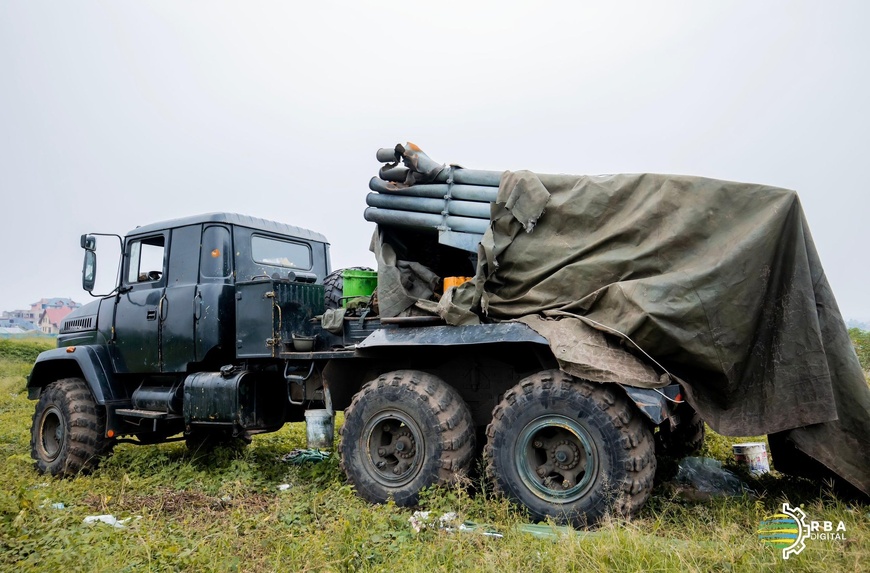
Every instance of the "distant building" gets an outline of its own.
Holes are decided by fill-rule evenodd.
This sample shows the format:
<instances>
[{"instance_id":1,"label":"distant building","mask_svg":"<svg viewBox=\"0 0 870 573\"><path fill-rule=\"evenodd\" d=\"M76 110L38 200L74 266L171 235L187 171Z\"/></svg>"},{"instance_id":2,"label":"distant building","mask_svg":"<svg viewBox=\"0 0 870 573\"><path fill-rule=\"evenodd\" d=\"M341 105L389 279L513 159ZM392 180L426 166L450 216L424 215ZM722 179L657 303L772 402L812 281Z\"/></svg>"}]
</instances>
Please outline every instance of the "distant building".
<instances>
[{"instance_id":1,"label":"distant building","mask_svg":"<svg viewBox=\"0 0 870 573\"><path fill-rule=\"evenodd\" d=\"M13 317L7 318L0 318L0 328L16 328L25 331L38 331L39 329L33 320L31 321L23 318Z\"/></svg>"},{"instance_id":2,"label":"distant building","mask_svg":"<svg viewBox=\"0 0 870 573\"><path fill-rule=\"evenodd\" d=\"M32 310L14 310L12 311L3 311L2 315L0 318L5 319L18 319L28 321L35 324L38 319L38 314Z\"/></svg>"},{"instance_id":3,"label":"distant building","mask_svg":"<svg viewBox=\"0 0 870 573\"><path fill-rule=\"evenodd\" d=\"M31 304L31 311L38 316L43 311L52 308L68 308L71 310L81 307L81 304L74 301L68 298L63 298L55 297L53 298L43 298L36 302Z\"/></svg>"},{"instance_id":4,"label":"distant building","mask_svg":"<svg viewBox=\"0 0 870 573\"><path fill-rule=\"evenodd\" d=\"M0 326L0 338L25 337L29 336L33 336L39 333L39 331L31 330L25 330L18 326L8 327L4 327Z\"/></svg>"},{"instance_id":5,"label":"distant building","mask_svg":"<svg viewBox=\"0 0 870 573\"><path fill-rule=\"evenodd\" d=\"M60 326L64 318L75 309L64 306L62 307L49 307L42 311L37 324L39 328L43 333L50 334L56 334L60 331Z\"/></svg>"},{"instance_id":6,"label":"distant building","mask_svg":"<svg viewBox=\"0 0 870 573\"><path fill-rule=\"evenodd\" d=\"M22 310L4 311L0 317L0 328L18 329L24 332L40 332L46 334L57 334L64 318L70 313L83 305L68 298L54 297L52 298L43 298L32 304L30 310Z\"/></svg>"}]
</instances>

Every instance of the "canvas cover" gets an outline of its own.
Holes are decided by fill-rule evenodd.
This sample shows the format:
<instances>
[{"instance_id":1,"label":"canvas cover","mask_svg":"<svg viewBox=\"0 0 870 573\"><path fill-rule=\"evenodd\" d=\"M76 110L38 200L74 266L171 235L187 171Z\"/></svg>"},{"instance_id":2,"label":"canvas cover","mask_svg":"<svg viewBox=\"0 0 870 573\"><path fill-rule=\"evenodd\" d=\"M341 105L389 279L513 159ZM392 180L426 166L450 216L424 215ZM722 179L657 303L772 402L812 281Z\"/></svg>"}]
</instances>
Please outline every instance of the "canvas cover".
<instances>
[{"instance_id":1,"label":"canvas cover","mask_svg":"<svg viewBox=\"0 0 870 573\"><path fill-rule=\"evenodd\" d=\"M668 383L669 377L682 380L690 403L716 432L731 436L775 434L870 495L870 391L826 279L796 193L778 188L693 177L646 174L597 176L542 175L523 171L503 173L489 228L481 243L475 280L448 291L438 302L432 301L438 282L432 271L389 229L379 229L372 244L379 263L379 297L382 316L413 312L436 312L453 325L493 320L521 320L547 338L564 371L589 379L650 387ZM612 351L615 343L632 347L634 359L609 360L627 353Z\"/></svg>"}]
</instances>

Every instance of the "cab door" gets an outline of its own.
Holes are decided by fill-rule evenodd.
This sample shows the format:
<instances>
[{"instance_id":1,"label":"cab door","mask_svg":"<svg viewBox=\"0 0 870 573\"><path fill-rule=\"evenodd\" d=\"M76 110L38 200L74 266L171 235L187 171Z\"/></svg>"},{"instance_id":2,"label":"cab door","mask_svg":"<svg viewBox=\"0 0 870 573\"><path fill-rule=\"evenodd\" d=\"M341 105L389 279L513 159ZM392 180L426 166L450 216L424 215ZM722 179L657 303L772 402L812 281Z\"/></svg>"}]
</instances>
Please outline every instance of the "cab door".
<instances>
[{"instance_id":1,"label":"cab door","mask_svg":"<svg viewBox=\"0 0 870 573\"><path fill-rule=\"evenodd\" d=\"M235 298L233 256L234 252L231 231L229 226L217 224L205 224L202 230L199 276L194 303L195 343L195 352L197 361L215 367L231 362L235 355Z\"/></svg>"},{"instance_id":2,"label":"cab door","mask_svg":"<svg viewBox=\"0 0 870 573\"><path fill-rule=\"evenodd\" d=\"M168 273L159 320L160 320L161 371L169 373L182 373L189 371L189 364L196 361L194 340L195 332L195 301L199 264L201 231L202 225L197 224L175 228L171 232L171 241L168 257Z\"/></svg>"},{"instance_id":3,"label":"cab door","mask_svg":"<svg viewBox=\"0 0 870 573\"><path fill-rule=\"evenodd\" d=\"M130 373L148 373L161 371L161 350L160 340L161 306L166 282L167 246L168 232L164 232L127 240L120 292L117 296L114 321L114 336L117 352L114 358L116 371Z\"/></svg>"}]
</instances>

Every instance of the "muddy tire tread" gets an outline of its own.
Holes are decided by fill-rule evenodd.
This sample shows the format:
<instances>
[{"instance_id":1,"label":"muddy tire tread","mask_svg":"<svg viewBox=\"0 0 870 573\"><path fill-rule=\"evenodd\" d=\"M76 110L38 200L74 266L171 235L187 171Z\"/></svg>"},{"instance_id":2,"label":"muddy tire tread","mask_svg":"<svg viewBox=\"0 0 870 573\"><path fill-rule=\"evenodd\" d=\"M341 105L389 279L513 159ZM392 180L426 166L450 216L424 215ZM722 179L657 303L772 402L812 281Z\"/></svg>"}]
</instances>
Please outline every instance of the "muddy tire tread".
<instances>
[{"instance_id":1,"label":"muddy tire tread","mask_svg":"<svg viewBox=\"0 0 870 573\"><path fill-rule=\"evenodd\" d=\"M515 409L527 403L545 399L549 396L567 396L574 392L593 402L619 432L620 438L612 447L620 448L616 458L621 468L615 468L614 474L622 476L615 485L618 495L610 509L615 515L627 518L634 517L648 499L653 487L656 468L655 448L650 430L632 404L611 385L591 382L575 378L558 370L548 370L528 377L506 392L493 412L492 419L486 430L487 442L484 448L485 475L497 493L509 495L501 479L495 461L493 446L497 434L504 432L514 423ZM602 516L591 516L590 522L596 521Z\"/></svg>"},{"instance_id":2,"label":"muddy tire tread","mask_svg":"<svg viewBox=\"0 0 870 573\"><path fill-rule=\"evenodd\" d=\"M106 410L96 404L85 381L79 378L64 378L51 383L43 391L37 404L32 421L31 442L31 455L39 472L61 477L71 476L89 472L96 468L102 458L109 454L114 446L114 440L106 436ZM61 450L56 459L49 462L42 459L38 454L37 445L38 435L36 427L42 412L52 403L67 416L67 431L69 436L66 444L61 445Z\"/></svg>"},{"instance_id":3,"label":"muddy tire tread","mask_svg":"<svg viewBox=\"0 0 870 573\"><path fill-rule=\"evenodd\" d=\"M340 430L340 466L348 480L364 498L377 502L387 501L383 497L366 493L380 488L364 472L351 466L351 449L356 447L355 440L357 436L349 436L348 421L352 423L367 403L384 395L419 403L434 414L436 431L427 435L427 439L436 438L437 466L424 485L448 485L456 482L466 475L471 465L475 452L475 434L471 415L468 407L455 389L438 378L423 372L410 370L400 370L384 374L365 384L353 398L350 405L345 411L345 423ZM395 494L395 500L398 505L414 505L417 501L419 491L408 491Z\"/></svg>"}]
</instances>

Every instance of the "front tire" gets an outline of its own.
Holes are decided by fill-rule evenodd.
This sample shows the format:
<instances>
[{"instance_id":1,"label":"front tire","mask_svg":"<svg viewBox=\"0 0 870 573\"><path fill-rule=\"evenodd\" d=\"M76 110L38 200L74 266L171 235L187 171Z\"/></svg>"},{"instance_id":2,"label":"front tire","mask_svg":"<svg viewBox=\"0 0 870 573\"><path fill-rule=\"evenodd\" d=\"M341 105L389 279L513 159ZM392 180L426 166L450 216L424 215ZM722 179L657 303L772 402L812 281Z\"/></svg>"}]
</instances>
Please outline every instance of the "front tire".
<instances>
[{"instance_id":1,"label":"front tire","mask_svg":"<svg viewBox=\"0 0 870 573\"><path fill-rule=\"evenodd\" d=\"M493 413L493 418L487 429L488 440L484 450L487 477L493 482L495 489L527 508L536 520L551 518L557 522L583 526L593 525L608 513L630 517L646 502L652 489L656 463L652 434L625 398L608 385L578 380L556 369L532 375L507 392Z\"/></svg>"},{"instance_id":2,"label":"front tire","mask_svg":"<svg viewBox=\"0 0 870 573\"><path fill-rule=\"evenodd\" d=\"M341 437L340 448L342 469L361 497L374 503L382 503L391 498L401 507L417 504L420 490L429 486L452 483L467 473L475 452L475 437L470 411L456 390L437 377L423 372L406 370L387 373L368 383L355 395L351 404L345 411L345 420L340 432Z\"/></svg>"},{"instance_id":3,"label":"front tire","mask_svg":"<svg viewBox=\"0 0 870 573\"><path fill-rule=\"evenodd\" d=\"M39 472L57 476L72 476L95 469L101 458L109 453L114 445L114 440L106 437L106 411L96 404L85 381L79 378L66 378L51 383L42 392L34 413L31 431L31 455Z\"/></svg>"}]
</instances>

